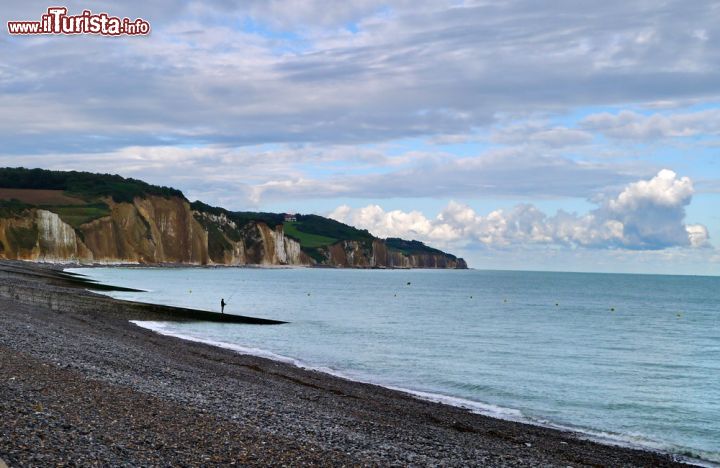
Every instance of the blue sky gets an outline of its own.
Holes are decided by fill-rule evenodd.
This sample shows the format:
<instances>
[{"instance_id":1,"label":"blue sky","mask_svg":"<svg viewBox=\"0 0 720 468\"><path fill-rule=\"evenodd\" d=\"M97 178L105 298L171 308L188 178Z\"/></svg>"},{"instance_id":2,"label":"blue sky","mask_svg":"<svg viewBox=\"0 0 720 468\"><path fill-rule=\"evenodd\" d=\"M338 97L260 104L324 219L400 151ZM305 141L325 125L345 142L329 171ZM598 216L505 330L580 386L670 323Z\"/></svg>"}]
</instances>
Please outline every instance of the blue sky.
<instances>
[{"instance_id":1,"label":"blue sky","mask_svg":"<svg viewBox=\"0 0 720 468\"><path fill-rule=\"evenodd\" d=\"M720 274L720 259L715 238L720 231L720 167L720 9L715 2L641 1L570 2L374 1L323 2L310 0L127 1L67 2L71 14L87 9L149 20L153 29L149 37L0 37L0 165L112 172L182 189L188 197L231 209L312 212L328 215L383 236L415 238L466 257L472 267L700 274ZM33 0L2 7L2 21L38 18L49 5Z\"/></svg>"}]
</instances>

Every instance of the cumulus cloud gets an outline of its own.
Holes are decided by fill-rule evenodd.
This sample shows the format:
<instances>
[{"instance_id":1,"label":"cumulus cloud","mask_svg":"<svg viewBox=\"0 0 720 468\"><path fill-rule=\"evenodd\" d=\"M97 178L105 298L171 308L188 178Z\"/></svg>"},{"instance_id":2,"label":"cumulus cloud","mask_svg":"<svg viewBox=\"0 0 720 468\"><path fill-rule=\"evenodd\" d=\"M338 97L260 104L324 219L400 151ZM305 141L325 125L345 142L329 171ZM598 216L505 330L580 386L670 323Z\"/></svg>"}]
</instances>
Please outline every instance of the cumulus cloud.
<instances>
[{"instance_id":1,"label":"cumulus cloud","mask_svg":"<svg viewBox=\"0 0 720 468\"><path fill-rule=\"evenodd\" d=\"M530 204L519 205L510 210L496 210L483 217L468 206L452 202L432 220L418 212L386 211L376 204L357 209L342 205L329 215L335 219L362 227L382 237L404 237L417 239L443 246L479 244L499 248L515 245L541 244L602 249L607 248L635 250L659 250L672 247L704 247L709 245L709 235L705 226L698 224L685 224L685 208L691 201L694 190L692 182L688 177L679 177L672 170L662 170L653 178L628 184L620 193L603 201L597 209L583 215L558 211L555 215L549 216Z\"/></svg>"},{"instance_id":2,"label":"cumulus cloud","mask_svg":"<svg viewBox=\"0 0 720 468\"><path fill-rule=\"evenodd\" d=\"M694 224L690 225L685 226L689 239L691 247L705 247L709 246L709 234L708 230L704 225L698 224Z\"/></svg>"},{"instance_id":3,"label":"cumulus cloud","mask_svg":"<svg viewBox=\"0 0 720 468\"><path fill-rule=\"evenodd\" d=\"M347 205L343 205L334 210L330 215L331 218L365 228L372 225L372 232L377 236L385 238L390 237L412 237L417 239L421 238L425 240L443 244L460 239L463 233L454 226L428 219L419 211L404 212L399 210L385 211L378 205L370 205L364 208L354 210Z\"/></svg>"},{"instance_id":4,"label":"cumulus cloud","mask_svg":"<svg viewBox=\"0 0 720 468\"><path fill-rule=\"evenodd\" d=\"M702 111L668 114L656 114L646 115L626 110L615 114L609 113L600 113L587 116L579 124L585 129L600 132L610 137L618 139L643 141L662 138L681 137L690 137L700 135L720 135L720 110L716 109Z\"/></svg>"}]
</instances>

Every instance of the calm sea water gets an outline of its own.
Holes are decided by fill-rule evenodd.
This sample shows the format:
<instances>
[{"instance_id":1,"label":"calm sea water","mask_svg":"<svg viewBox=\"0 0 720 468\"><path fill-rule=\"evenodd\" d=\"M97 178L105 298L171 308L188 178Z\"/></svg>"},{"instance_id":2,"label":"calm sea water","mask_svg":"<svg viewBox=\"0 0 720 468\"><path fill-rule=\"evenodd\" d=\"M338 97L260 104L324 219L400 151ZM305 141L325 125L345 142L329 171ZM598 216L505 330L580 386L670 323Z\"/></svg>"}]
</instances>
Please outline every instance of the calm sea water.
<instances>
[{"instance_id":1,"label":"calm sea water","mask_svg":"<svg viewBox=\"0 0 720 468\"><path fill-rule=\"evenodd\" d=\"M356 379L409 390L492 415L584 431L592 435L720 462L720 278L667 276L485 271L274 269L214 269L100 268L75 270L103 282L149 290L144 293L112 293L119 298L213 310L218 310L221 296L228 302L226 312L291 321L288 325L268 326L202 323L143 322L143 327L325 370Z\"/></svg>"}]
</instances>

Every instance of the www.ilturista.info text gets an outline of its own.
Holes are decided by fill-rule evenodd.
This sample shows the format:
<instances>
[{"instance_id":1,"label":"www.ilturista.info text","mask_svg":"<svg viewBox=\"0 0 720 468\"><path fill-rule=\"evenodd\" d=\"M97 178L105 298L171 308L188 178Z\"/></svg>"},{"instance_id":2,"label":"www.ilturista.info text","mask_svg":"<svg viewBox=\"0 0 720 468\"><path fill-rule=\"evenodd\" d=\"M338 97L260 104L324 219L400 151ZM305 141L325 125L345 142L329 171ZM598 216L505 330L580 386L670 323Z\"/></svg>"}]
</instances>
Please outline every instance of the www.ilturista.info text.
<instances>
[{"instance_id":1,"label":"www.ilturista.info text","mask_svg":"<svg viewBox=\"0 0 720 468\"><path fill-rule=\"evenodd\" d=\"M47 13L43 14L40 21L7 21L8 33L15 35L44 34L93 34L109 36L132 35L149 35L150 29L150 23L141 18L133 20L111 16L106 13L93 14L90 10L84 10L80 15L68 15L66 7L52 7L47 9Z\"/></svg>"}]
</instances>

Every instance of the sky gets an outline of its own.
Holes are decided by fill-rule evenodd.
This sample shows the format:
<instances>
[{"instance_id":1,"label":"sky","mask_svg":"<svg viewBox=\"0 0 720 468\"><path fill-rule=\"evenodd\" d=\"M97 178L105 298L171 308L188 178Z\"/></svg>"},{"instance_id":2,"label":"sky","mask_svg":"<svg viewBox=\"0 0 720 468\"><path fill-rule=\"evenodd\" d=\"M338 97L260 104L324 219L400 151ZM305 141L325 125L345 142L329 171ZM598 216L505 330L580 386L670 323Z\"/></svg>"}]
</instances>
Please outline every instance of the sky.
<instances>
[{"instance_id":1,"label":"sky","mask_svg":"<svg viewBox=\"0 0 720 468\"><path fill-rule=\"evenodd\" d=\"M231 209L322 214L368 230L378 236L417 239L465 258L472 268L694 274L720 274L720 18L720 3L708 1L496 1L254 0L66 1L70 15L87 10L148 20L153 30L149 36L10 36L6 29L0 37L0 165L115 173L181 189L188 198ZM1 21L37 20L51 4L35 1L2 2Z\"/></svg>"}]
</instances>

